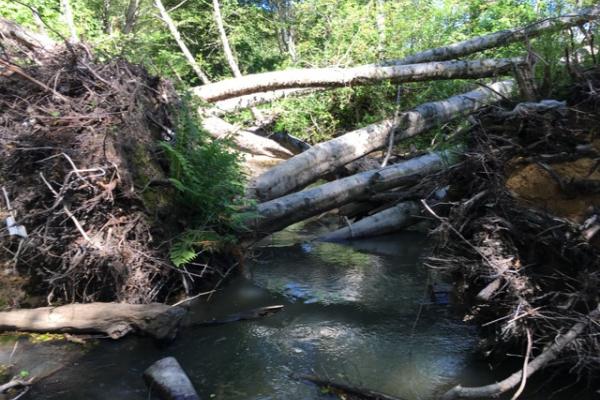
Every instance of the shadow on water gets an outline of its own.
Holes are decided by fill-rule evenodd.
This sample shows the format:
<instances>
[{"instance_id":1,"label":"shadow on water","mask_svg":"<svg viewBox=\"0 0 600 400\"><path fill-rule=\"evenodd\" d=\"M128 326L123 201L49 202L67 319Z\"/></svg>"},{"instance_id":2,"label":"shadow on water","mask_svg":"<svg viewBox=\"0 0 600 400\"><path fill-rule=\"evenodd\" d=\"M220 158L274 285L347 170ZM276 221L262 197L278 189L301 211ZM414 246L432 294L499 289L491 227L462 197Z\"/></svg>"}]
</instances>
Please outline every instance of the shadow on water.
<instances>
[{"instance_id":1,"label":"shadow on water","mask_svg":"<svg viewBox=\"0 0 600 400\"><path fill-rule=\"evenodd\" d=\"M408 399L428 399L436 392L460 381L476 384L495 380L486 366L474 362L472 353L477 341L475 329L462 322L452 307L430 303L426 291L429 275L419 262L427 243L425 235L409 233L343 244L295 242L302 235L286 233L287 237L275 239L260 251L260 257L248 268L249 276L233 279L210 303L198 306L190 317L197 321L205 321L242 310L276 304L286 305L282 312L264 319L213 326L186 329L174 343L166 347L159 347L149 339L131 338L116 342L103 342L58 374L46 380L32 391L28 399L149 399L141 378L144 369L159 358L172 355L179 360L203 398L230 399L319 399L328 398L312 385L290 379L291 373L312 374L369 388Z\"/></svg>"}]
</instances>

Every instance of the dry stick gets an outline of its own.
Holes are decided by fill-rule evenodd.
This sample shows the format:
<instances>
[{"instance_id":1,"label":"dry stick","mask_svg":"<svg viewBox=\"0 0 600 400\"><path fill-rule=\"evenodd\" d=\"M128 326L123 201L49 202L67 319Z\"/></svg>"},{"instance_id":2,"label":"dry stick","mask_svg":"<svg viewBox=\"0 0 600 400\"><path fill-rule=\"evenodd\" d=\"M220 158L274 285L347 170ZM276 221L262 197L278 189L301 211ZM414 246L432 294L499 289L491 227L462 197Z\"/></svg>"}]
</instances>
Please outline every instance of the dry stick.
<instances>
[{"instance_id":1,"label":"dry stick","mask_svg":"<svg viewBox=\"0 0 600 400\"><path fill-rule=\"evenodd\" d=\"M552 343L541 354L536 357L522 369L514 373L504 380L490 385L478 387L463 387L459 385L451 389L441 396L439 400L451 400L459 398L487 398L496 397L504 393L518 385L524 379L523 374L527 378L539 370L543 368L550 362L557 358L561 351L584 331L589 322L600 317L600 307L595 307L597 308L587 315L584 321L577 322L563 335L557 335Z\"/></svg>"},{"instance_id":2,"label":"dry stick","mask_svg":"<svg viewBox=\"0 0 600 400\"><path fill-rule=\"evenodd\" d=\"M0 59L0 65L30 81L37 85L46 91L51 92L55 96L60 99L66 102L69 100L61 94L40 81L32 77L26 73L19 67L10 63Z\"/></svg>"},{"instance_id":3,"label":"dry stick","mask_svg":"<svg viewBox=\"0 0 600 400\"><path fill-rule=\"evenodd\" d=\"M522 376L521 383L518 389L512 397L511 400L516 400L522 393L525 387L527 379L527 372L529 359L531 354L532 346L532 337L530 329L526 327L527 339L527 347L522 370L523 372Z\"/></svg>"}]
</instances>

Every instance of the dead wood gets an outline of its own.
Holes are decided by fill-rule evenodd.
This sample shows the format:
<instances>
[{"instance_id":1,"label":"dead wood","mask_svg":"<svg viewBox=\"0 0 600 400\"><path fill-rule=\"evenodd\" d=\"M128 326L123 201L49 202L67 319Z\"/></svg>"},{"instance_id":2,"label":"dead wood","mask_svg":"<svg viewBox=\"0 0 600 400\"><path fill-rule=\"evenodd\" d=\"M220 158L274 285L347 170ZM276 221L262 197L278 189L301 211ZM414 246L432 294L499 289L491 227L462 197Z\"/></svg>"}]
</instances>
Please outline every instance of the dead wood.
<instances>
[{"instance_id":1,"label":"dead wood","mask_svg":"<svg viewBox=\"0 0 600 400\"><path fill-rule=\"evenodd\" d=\"M185 313L185 309L159 304L149 304L139 305L119 303L90 303L88 304L71 304L63 306L28 309L0 312L0 331L11 330L34 332L103 333L114 339L118 339L130 333L135 333L148 335L158 339L166 339L173 338Z\"/></svg>"},{"instance_id":2,"label":"dead wood","mask_svg":"<svg viewBox=\"0 0 600 400\"><path fill-rule=\"evenodd\" d=\"M520 58L512 59L497 59L469 61L450 61L391 66L366 65L350 68L326 68L269 72L230 79L193 88L192 93L207 102L214 102L247 95L258 92L287 89L318 87L340 87L371 84L385 80L393 80L397 82L411 82L450 79L469 79L502 75L505 72L511 70L514 64L522 64L524 60Z\"/></svg>"}]
</instances>

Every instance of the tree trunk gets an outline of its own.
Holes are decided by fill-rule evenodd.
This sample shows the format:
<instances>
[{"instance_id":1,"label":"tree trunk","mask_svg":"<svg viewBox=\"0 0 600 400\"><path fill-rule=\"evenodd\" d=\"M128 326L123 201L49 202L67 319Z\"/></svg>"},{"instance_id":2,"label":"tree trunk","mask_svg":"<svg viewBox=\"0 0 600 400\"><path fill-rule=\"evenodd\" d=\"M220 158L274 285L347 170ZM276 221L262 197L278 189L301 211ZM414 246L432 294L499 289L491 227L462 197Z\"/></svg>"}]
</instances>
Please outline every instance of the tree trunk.
<instances>
[{"instance_id":1,"label":"tree trunk","mask_svg":"<svg viewBox=\"0 0 600 400\"><path fill-rule=\"evenodd\" d=\"M385 65L398 65L429 62L435 60L440 61L453 59L489 49L532 38L545 33L579 25L588 21L596 19L600 17L600 4L577 12L567 16L544 19L524 27L509 29L455 43L450 45L423 51L399 60L387 62Z\"/></svg>"},{"instance_id":2,"label":"tree trunk","mask_svg":"<svg viewBox=\"0 0 600 400\"><path fill-rule=\"evenodd\" d=\"M515 86L514 81L502 81L488 87L482 87L467 93L455 96L442 101L426 103L410 111L401 114L398 119L389 119L351 132L326 142L317 145L266 172L249 184L248 194L264 201L276 198L308 185L324 175L331 172L348 163L387 145L390 133L395 130L395 139L399 140L416 135L444 122L469 114L485 106L501 100L503 96L509 96Z\"/></svg>"},{"instance_id":3,"label":"tree trunk","mask_svg":"<svg viewBox=\"0 0 600 400\"><path fill-rule=\"evenodd\" d=\"M378 34L378 57L380 61L384 59L385 55L385 42L386 38L385 27L385 0L376 0L376 26Z\"/></svg>"},{"instance_id":4,"label":"tree trunk","mask_svg":"<svg viewBox=\"0 0 600 400\"><path fill-rule=\"evenodd\" d=\"M412 159L380 169L365 172L324 184L317 187L287 195L258 205L255 211L257 218L247 221L247 226L261 236L280 230L292 224L333 209L349 203L362 196L375 187L379 190L386 190L400 185L404 179L416 174L425 174L437 171L456 161L456 152L451 150L441 153L433 153Z\"/></svg>"},{"instance_id":5,"label":"tree trunk","mask_svg":"<svg viewBox=\"0 0 600 400\"><path fill-rule=\"evenodd\" d=\"M139 6L139 0L130 0L126 12L125 19L125 23L123 29L123 33L126 34L133 32L136 23ZM166 15L166 10L165 13ZM162 16L162 11L161 14ZM163 18L164 20L164 15Z\"/></svg>"},{"instance_id":6,"label":"tree trunk","mask_svg":"<svg viewBox=\"0 0 600 400\"><path fill-rule=\"evenodd\" d=\"M171 18L162 4L161 0L154 0L155 7L158 9L162 19L167 26L173 37L179 46L186 59L193 70L197 76L205 85L210 83L210 81L206 74L204 73L189 50L182 38L174 22Z\"/></svg>"},{"instance_id":7,"label":"tree trunk","mask_svg":"<svg viewBox=\"0 0 600 400\"><path fill-rule=\"evenodd\" d=\"M61 6L63 13L63 17L68 27L70 36L70 42L75 43L79 42L78 36L74 22L72 10L69 0L61 0Z\"/></svg>"},{"instance_id":8,"label":"tree trunk","mask_svg":"<svg viewBox=\"0 0 600 400\"><path fill-rule=\"evenodd\" d=\"M362 219L355 223L324 235L319 238L319 240L326 241L338 241L381 235L397 231L413 224L418 221L413 217L419 214L420 206L415 202L403 202L392 207Z\"/></svg>"},{"instance_id":9,"label":"tree trunk","mask_svg":"<svg viewBox=\"0 0 600 400\"><path fill-rule=\"evenodd\" d=\"M519 58L512 59L494 59L471 61L452 61L384 67L373 64L360 66L352 68L327 68L305 69L270 72L245 76L241 78L229 79L192 89L193 93L205 101L212 102L264 91L310 87L341 87L355 85L366 85L385 80L393 80L397 82L409 82L452 79L489 77L497 75L510 70L514 64L522 64L523 60Z\"/></svg>"},{"instance_id":10,"label":"tree trunk","mask_svg":"<svg viewBox=\"0 0 600 400\"><path fill-rule=\"evenodd\" d=\"M26 309L4 312L0 312L0 331L11 330L38 332L98 333L106 334L115 340L131 333L147 334L158 339L173 338L181 321L185 313L184 309L156 303L143 305L119 303L90 303L88 304L72 304L56 307L47 307L32 309Z\"/></svg>"},{"instance_id":11,"label":"tree trunk","mask_svg":"<svg viewBox=\"0 0 600 400\"><path fill-rule=\"evenodd\" d=\"M111 0L103 0L102 3L102 14L103 32L108 35L112 35L112 25L110 16L111 4Z\"/></svg>"},{"instance_id":12,"label":"tree trunk","mask_svg":"<svg viewBox=\"0 0 600 400\"><path fill-rule=\"evenodd\" d=\"M240 71L237 63L231 50L227 36L224 28L223 23L219 2L218 0L213 0L214 18L219 32L222 45L226 59L233 73L234 77L241 77L242 75Z\"/></svg>"},{"instance_id":13,"label":"tree trunk","mask_svg":"<svg viewBox=\"0 0 600 400\"><path fill-rule=\"evenodd\" d=\"M274 141L241 129L217 117L207 117L202 120L203 129L207 131L213 138L220 139L231 138L235 147L242 151L256 155L263 155L274 158L282 158L286 159L292 157L293 153L288 150Z\"/></svg>"},{"instance_id":14,"label":"tree trunk","mask_svg":"<svg viewBox=\"0 0 600 400\"><path fill-rule=\"evenodd\" d=\"M281 99L300 96L317 92L318 91L324 90L324 88L306 88L302 89L286 89L264 92L255 93L248 95L233 98L216 102L210 112L216 115L221 115L232 112L253 107L259 105L269 103Z\"/></svg>"}]
</instances>

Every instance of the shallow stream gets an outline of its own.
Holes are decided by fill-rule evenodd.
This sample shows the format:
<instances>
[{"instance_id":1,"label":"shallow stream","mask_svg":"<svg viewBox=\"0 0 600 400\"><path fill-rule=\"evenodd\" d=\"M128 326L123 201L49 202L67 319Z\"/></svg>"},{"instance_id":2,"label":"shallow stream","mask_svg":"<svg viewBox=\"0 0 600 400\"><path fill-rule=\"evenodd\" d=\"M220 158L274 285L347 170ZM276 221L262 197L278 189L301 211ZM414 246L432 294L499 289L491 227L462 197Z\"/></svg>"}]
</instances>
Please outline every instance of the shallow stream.
<instances>
[{"instance_id":1,"label":"shallow stream","mask_svg":"<svg viewBox=\"0 0 600 400\"><path fill-rule=\"evenodd\" d=\"M146 400L150 398L141 378L143 370L161 357L175 356L187 372L203 399L322 399L328 397L312 384L291 379L290 374L308 374L365 387L407 399L426 399L436 392L458 383L477 384L492 382L494 378L485 366L477 362L472 354L477 341L475 328L461 321L460 315L443 295L434 303L426 291L433 278L419 261L427 247L426 236L416 233L407 233L369 240L356 241L348 245L302 242L302 232L287 231L266 242L243 277L238 277L220 291L211 301L194 308L193 319L202 321L257 307L279 304L285 305L284 310L275 315L257 320L185 329L173 344L159 346L150 339L130 338L124 340L102 342L33 389L25 399L102 399Z\"/></svg>"}]
</instances>

